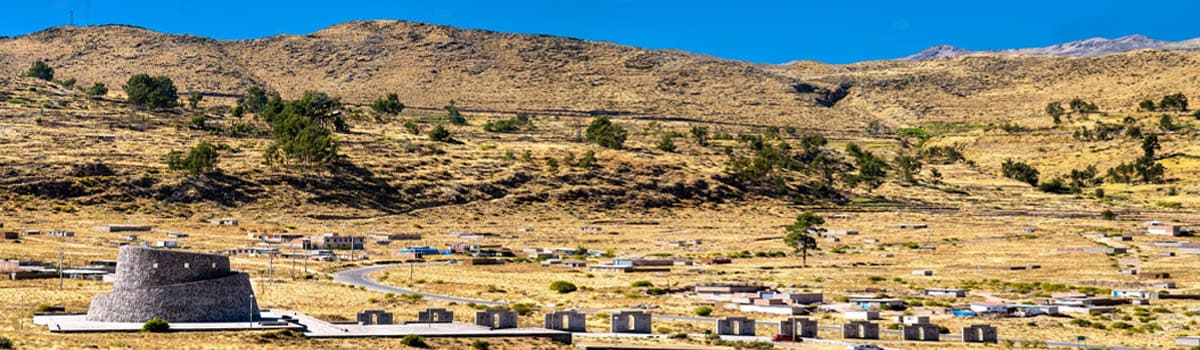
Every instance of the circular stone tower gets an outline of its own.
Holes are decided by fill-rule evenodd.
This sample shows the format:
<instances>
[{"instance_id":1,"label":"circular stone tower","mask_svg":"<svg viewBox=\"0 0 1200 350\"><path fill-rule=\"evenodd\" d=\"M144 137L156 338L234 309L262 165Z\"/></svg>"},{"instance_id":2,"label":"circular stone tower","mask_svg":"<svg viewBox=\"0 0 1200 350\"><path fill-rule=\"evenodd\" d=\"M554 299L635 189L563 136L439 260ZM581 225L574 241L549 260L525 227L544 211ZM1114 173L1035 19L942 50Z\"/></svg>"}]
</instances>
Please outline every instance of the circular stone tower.
<instances>
[{"instance_id":1,"label":"circular stone tower","mask_svg":"<svg viewBox=\"0 0 1200 350\"><path fill-rule=\"evenodd\" d=\"M228 257L218 255L164 250L133 246L125 246L120 248L113 292L95 295L87 313L87 320L109 322L142 322L155 318L162 318L170 322L250 322L260 316L247 273L231 271Z\"/></svg>"}]
</instances>

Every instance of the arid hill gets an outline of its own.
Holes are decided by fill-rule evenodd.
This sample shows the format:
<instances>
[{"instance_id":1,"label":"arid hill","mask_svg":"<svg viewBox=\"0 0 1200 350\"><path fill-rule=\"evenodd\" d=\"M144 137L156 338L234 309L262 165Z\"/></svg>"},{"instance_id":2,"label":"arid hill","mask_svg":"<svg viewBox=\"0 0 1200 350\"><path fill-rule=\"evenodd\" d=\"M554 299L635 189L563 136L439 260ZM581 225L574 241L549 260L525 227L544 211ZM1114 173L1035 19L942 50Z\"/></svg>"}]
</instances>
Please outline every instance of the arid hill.
<instances>
[{"instance_id":1,"label":"arid hill","mask_svg":"<svg viewBox=\"0 0 1200 350\"><path fill-rule=\"evenodd\" d=\"M682 117L716 120L822 123L830 114L825 90L751 64L674 51L649 50L606 43L550 36L509 34L399 21L348 22L302 36L282 35L252 40L221 41L189 36L164 34L129 26L60 27L0 41L1 74L11 76L23 71L33 60L44 59L59 70L59 75L89 83L99 81L118 88L132 74L143 72L171 76L183 91L219 95L238 94L254 84L295 98L306 90L320 90L345 98L348 102L365 103L387 92L397 92L408 105L436 108L456 99L466 109L517 111L565 111Z\"/></svg>"}]
</instances>

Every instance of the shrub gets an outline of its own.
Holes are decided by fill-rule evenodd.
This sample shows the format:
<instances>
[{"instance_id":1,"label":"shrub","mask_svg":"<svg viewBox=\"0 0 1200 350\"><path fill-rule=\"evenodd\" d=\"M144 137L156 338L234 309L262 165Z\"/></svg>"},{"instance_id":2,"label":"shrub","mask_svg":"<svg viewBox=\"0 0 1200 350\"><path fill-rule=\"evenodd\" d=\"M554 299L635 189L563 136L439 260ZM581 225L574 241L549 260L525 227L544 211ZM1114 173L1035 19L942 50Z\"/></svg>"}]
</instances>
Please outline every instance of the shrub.
<instances>
[{"instance_id":1,"label":"shrub","mask_svg":"<svg viewBox=\"0 0 1200 350\"><path fill-rule=\"evenodd\" d=\"M190 118L189 125L192 129L202 130L206 129L207 116L203 115L197 115Z\"/></svg>"},{"instance_id":2,"label":"shrub","mask_svg":"<svg viewBox=\"0 0 1200 350\"><path fill-rule=\"evenodd\" d=\"M627 131L622 127L613 123L608 117L597 117L591 122L586 130L586 140L594 142L602 147L614 149L621 149L627 137Z\"/></svg>"},{"instance_id":3,"label":"shrub","mask_svg":"<svg viewBox=\"0 0 1200 350\"><path fill-rule=\"evenodd\" d=\"M636 287L634 288L641 287L652 287L653 285L650 281L644 280L639 280L631 283L631 287Z\"/></svg>"},{"instance_id":4,"label":"shrub","mask_svg":"<svg viewBox=\"0 0 1200 350\"><path fill-rule=\"evenodd\" d=\"M513 132L517 130L516 121L513 119L500 119L502 120L487 121L483 127L484 131L491 132L495 132L506 133Z\"/></svg>"},{"instance_id":5,"label":"shrub","mask_svg":"<svg viewBox=\"0 0 1200 350\"><path fill-rule=\"evenodd\" d=\"M659 295L664 295L668 293L669 292L665 289L661 288L649 288L646 290L646 294L654 296Z\"/></svg>"},{"instance_id":6,"label":"shrub","mask_svg":"<svg viewBox=\"0 0 1200 350\"><path fill-rule=\"evenodd\" d=\"M464 116L460 112L456 105L456 101L451 100L447 106L443 107L447 112L446 119L450 122L455 125L466 125L468 124Z\"/></svg>"},{"instance_id":7,"label":"shrub","mask_svg":"<svg viewBox=\"0 0 1200 350\"><path fill-rule=\"evenodd\" d=\"M14 345L12 341L8 338L6 337L0 336L0 349L14 349Z\"/></svg>"},{"instance_id":8,"label":"shrub","mask_svg":"<svg viewBox=\"0 0 1200 350\"><path fill-rule=\"evenodd\" d=\"M698 316L708 316L712 314L713 310L711 307L703 306L702 307L698 307L693 310L694 314Z\"/></svg>"},{"instance_id":9,"label":"shrub","mask_svg":"<svg viewBox=\"0 0 1200 350\"><path fill-rule=\"evenodd\" d=\"M1118 215L1110 209L1107 209L1101 212L1101 218L1105 220L1114 220L1116 219Z\"/></svg>"},{"instance_id":10,"label":"shrub","mask_svg":"<svg viewBox=\"0 0 1200 350\"><path fill-rule=\"evenodd\" d=\"M183 157L181 152L172 152L168 154L168 169L177 171L181 170L186 171L192 175L198 175L210 172L214 170L218 160L219 155L215 146L202 140L200 143L193 147L186 157Z\"/></svg>"},{"instance_id":11,"label":"shrub","mask_svg":"<svg viewBox=\"0 0 1200 350\"><path fill-rule=\"evenodd\" d=\"M1004 176L1012 179L1027 183L1031 186L1037 186L1039 173L1036 169L1022 162L1014 162L1010 159L1002 163L1002 172Z\"/></svg>"},{"instance_id":12,"label":"shrub","mask_svg":"<svg viewBox=\"0 0 1200 350\"><path fill-rule=\"evenodd\" d=\"M203 101L203 94L198 92L194 92L188 96L188 107L191 109L196 109L199 107L199 103Z\"/></svg>"},{"instance_id":13,"label":"shrub","mask_svg":"<svg viewBox=\"0 0 1200 350\"><path fill-rule=\"evenodd\" d=\"M555 281L550 284L549 289L557 292L561 294L571 293L579 289L572 283L567 281L563 281Z\"/></svg>"},{"instance_id":14,"label":"shrub","mask_svg":"<svg viewBox=\"0 0 1200 350\"><path fill-rule=\"evenodd\" d=\"M380 98L374 101L371 106L372 110L378 113L395 114L399 114L405 107L405 105L399 101L398 95L394 93L390 93L385 97Z\"/></svg>"},{"instance_id":15,"label":"shrub","mask_svg":"<svg viewBox=\"0 0 1200 350\"><path fill-rule=\"evenodd\" d=\"M424 338L418 335L413 334L409 334L400 339L400 343L406 346L410 347L421 348L425 348L429 346L425 342Z\"/></svg>"},{"instance_id":16,"label":"shrub","mask_svg":"<svg viewBox=\"0 0 1200 350\"><path fill-rule=\"evenodd\" d=\"M672 152L676 151L677 147L674 143L671 135L666 135L662 137L662 138L656 146L660 150L667 152Z\"/></svg>"},{"instance_id":17,"label":"shrub","mask_svg":"<svg viewBox=\"0 0 1200 350\"><path fill-rule=\"evenodd\" d=\"M152 77L146 74L138 74L131 77L127 82L124 87L127 94L127 101L135 106L153 108L169 108L177 106L178 102L177 90L170 78L163 76Z\"/></svg>"},{"instance_id":18,"label":"shrub","mask_svg":"<svg viewBox=\"0 0 1200 350\"><path fill-rule=\"evenodd\" d=\"M91 97L97 97L106 95L109 91L106 85L98 82L93 84L90 88L86 89L85 93Z\"/></svg>"},{"instance_id":19,"label":"shrub","mask_svg":"<svg viewBox=\"0 0 1200 350\"><path fill-rule=\"evenodd\" d=\"M169 323L165 320L161 318L156 318L146 321L141 329L142 332L157 333L167 332L170 328Z\"/></svg>"},{"instance_id":20,"label":"shrub","mask_svg":"<svg viewBox=\"0 0 1200 350\"><path fill-rule=\"evenodd\" d=\"M451 135L449 131L445 127L441 125L437 125L434 129L429 132L429 136L431 140L442 142L447 142L451 140Z\"/></svg>"},{"instance_id":21,"label":"shrub","mask_svg":"<svg viewBox=\"0 0 1200 350\"><path fill-rule=\"evenodd\" d=\"M23 76L36 78L48 81L53 81L54 77L54 69L45 62L41 60L38 60L34 62Z\"/></svg>"},{"instance_id":22,"label":"shrub","mask_svg":"<svg viewBox=\"0 0 1200 350\"><path fill-rule=\"evenodd\" d=\"M480 340L476 340L471 343L471 348L474 350L488 350L490 347L490 343Z\"/></svg>"}]
</instances>

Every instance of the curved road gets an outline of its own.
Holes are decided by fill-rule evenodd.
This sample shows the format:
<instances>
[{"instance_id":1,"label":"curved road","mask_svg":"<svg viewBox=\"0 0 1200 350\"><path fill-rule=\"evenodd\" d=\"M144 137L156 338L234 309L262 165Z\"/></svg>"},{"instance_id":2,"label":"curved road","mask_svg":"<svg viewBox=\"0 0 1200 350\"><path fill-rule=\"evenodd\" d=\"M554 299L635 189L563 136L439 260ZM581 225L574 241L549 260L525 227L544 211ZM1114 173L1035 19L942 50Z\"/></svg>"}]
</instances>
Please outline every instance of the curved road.
<instances>
[{"instance_id":1,"label":"curved road","mask_svg":"<svg viewBox=\"0 0 1200 350\"><path fill-rule=\"evenodd\" d=\"M410 264L391 264L339 271L333 274L334 282L359 287L378 292L404 294L418 294L426 298L461 303L472 303L491 306L505 306L509 303L503 302L435 294L381 284L371 279L370 274L384 270L406 267ZM1134 350L1128 347L1098 345L1047 341L1042 342L1050 347L1093 349ZM693 316L658 314L654 312L653 318L670 320L704 322L714 322L718 318ZM779 326L779 321L756 321L757 326ZM821 329L838 331L842 328L835 326L822 326ZM881 334L900 334L898 331L881 330ZM596 313L600 310L580 310L585 313ZM952 339L953 335L947 334L942 336L947 339ZM1010 339L1019 344L1024 340ZM423 266L429 263L420 263L413 266Z\"/></svg>"},{"instance_id":2,"label":"curved road","mask_svg":"<svg viewBox=\"0 0 1200 350\"><path fill-rule=\"evenodd\" d=\"M392 265L383 265L340 271L333 274L333 281L339 283L359 287L378 292L402 294L418 294L425 298L439 300L461 303L472 303L491 306L504 306L508 303L487 300L457 297L452 296L435 294L391 286L379 283L370 278L370 274L380 271L408 266L408 264L394 264ZM424 263L416 265L426 265Z\"/></svg>"}]
</instances>

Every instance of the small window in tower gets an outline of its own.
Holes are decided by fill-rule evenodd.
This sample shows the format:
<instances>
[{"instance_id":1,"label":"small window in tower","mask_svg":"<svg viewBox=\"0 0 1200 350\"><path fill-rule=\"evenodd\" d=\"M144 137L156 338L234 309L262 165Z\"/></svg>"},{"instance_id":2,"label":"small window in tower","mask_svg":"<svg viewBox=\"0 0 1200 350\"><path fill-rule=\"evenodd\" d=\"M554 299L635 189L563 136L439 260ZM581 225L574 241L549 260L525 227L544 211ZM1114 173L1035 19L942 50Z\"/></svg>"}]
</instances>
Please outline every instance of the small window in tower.
<instances>
[{"instance_id":1,"label":"small window in tower","mask_svg":"<svg viewBox=\"0 0 1200 350\"><path fill-rule=\"evenodd\" d=\"M185 261L184 266L185 269L190 269L190 263L186 263Z\"/></svg>"},{"instance_id":2,"label":"small window in tower","mask_svg":"<svg viewBox=\"0 0 1200 350\"><path fill-rule=\"evenodd\" d=\"M157 269L158 267L158 263L153 263L152 268Z\"/></svg>"},{"instance_id":3,"label":"small window in tower","mask_svg":"<svg viewBox=\"0 0 1200 350\"><path fill-rule=\"evenodd\" d=\"M216 267L217 269L217 265L216 263L212 263L211 267L215 269Z\"/></svg>"}]
</instances>

